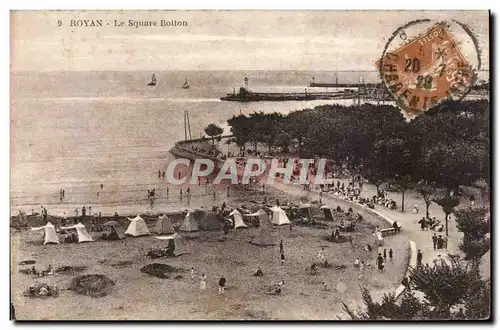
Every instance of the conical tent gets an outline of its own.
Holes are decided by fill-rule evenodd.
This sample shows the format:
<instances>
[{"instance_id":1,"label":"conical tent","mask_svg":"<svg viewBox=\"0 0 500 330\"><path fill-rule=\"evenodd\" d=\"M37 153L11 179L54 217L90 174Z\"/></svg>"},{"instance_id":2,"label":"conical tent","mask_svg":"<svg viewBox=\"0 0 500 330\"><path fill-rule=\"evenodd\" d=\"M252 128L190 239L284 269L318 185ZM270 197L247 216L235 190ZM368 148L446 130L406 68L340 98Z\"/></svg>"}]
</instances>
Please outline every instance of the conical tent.
<instances>
[{"instance_id":1,"label":"conical tent","mask_svg":"<svg viewBox=\"0 0 500 330\"><path fill-rule=\"evenodd\" d=\"M248 228L248 226L244 223L242 215L237 209L235 209L228 215L233 217L234 228L236 229L239 228Z\"/></svg>"},{"instance_id":2,"label":"conical tent","mask_svg":"<svg viewBox=\"0 0 500 330\"><path fill-rule=\"evenodd\" d=\"M78 243L93 241L94 241L86 229L84 225L79 222L78 224L71 226L66 227L62 227L60 228L65 230L69 230L73 229L76 230L78 238Z\"/></svg>"},{"instance_id":3,"label":"conical tent","mask_svg":"<svg viewBox=\"0 0 500 330\"><path fill-rule=\"evenodd\" d=\"M169 245L174 244L174 255L177 256L184 254L188 254L190 252L189 251L182 236L176 233L172 234L174 235L159 237L155 237L158 239L163 240L167 240Z\"/></svg>"},{"instance_id":4,"label":"conical tent","mask_svg":"<svg viewBox=\"0 0 500 330\"><path fill-rule=\"evenodd\" d=\"M150 232L143 218L141 218L138 214L136 217L132 219L129 218L127 219L131 221L125 233L126 234L130 235L135 237L145 235L150 235Z\"/></svg>"},{"instance_id":5,"label":"conical tent","mask_svg":"<svg viewBox=\"0 0 500 330\"><path fill-rule=\"evenodd\" d=\"M163 215L159 217L153 230L154 233L159 234L173 234L175 231L173 226L168 216L164 214Z\"/></svg>"},{"instance_id":6,"label":"conical tent","mask_svg":"<svg viewBox=\"0 0 500 330\"><path fill-rule=\"evenodd\" d=\"M44 230L44 245L48 243L60 244L57 234L53 225L49 222L44 226L31 228L32 231L35 231Z\"/></svg>"},{"instance_id":7,"label":"conical tent","mask_svg":"<svg viewBox=\"0 0 500 330\"><path fill-rule=\"evenodd\" d=\"M290 220L289 220L287 215L286 215L285 211L278 206L275 206L270 208L272 212L272 223L277 225L281 225L290 224Z\"/></svg>"},{"instance_id":8,"label":"conical tent","mask_svg":"<svg viewBox=\"0 0 500 330\"><path fill-rule=\"evenodd\" d=\"M255 213L250 215L259 217L259 230L255 238L250 243L261 246L266 246L275 245L276 241L273 237L270 230L270 220L268 214L263 210L261 209Z\"/></svg>"},{"instance_id":9,"label":"conical tent","mask_svg":"<svg viewBox=\"0 0 500 330\"><path fill-rule=\"evenodd\" d=\"M125 234L123 230L119 224L115 221L109 221L103 224L104 229L109 230L110 234L109 236L108 234L108 239L113 239L118 240L123 239L125 238Z\"/></svg>"},{"instance_id":10,"label":"conical tent","mask_svg":"<svg viewBox=\"0 0 500 330\"><path fill-rule=\"evenodd\" d=\"M181 231L188 232L192 232L199 231L199 227L197 223L192 214L192 212L188 212L186 215L184 220L180 228L178 229Z\"/></svg>"}]
</instances>

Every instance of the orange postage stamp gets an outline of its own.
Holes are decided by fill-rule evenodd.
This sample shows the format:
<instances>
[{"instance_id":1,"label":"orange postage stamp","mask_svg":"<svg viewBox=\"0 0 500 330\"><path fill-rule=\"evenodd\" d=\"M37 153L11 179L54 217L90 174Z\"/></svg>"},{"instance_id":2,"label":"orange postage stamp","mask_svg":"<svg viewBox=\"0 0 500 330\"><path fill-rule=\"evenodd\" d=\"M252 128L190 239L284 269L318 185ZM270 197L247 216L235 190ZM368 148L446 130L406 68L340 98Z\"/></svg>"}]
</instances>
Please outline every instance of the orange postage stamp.
<instances>
[{"instance_id":1,"label":"orange postage stamp","mask_svg":"<svg viewBox=\"0 0 500 330\"><path fill-rule=\"evenodd\" d=\"M475 80L475 73L472 66L463 55L446 23L438 23L422 34L417 36L397 49L385 52L377 63L383 83L398 105L410 118L422 113L442 101L450 98L459 99L465 96Z\"/></svg>"}]
</instances>

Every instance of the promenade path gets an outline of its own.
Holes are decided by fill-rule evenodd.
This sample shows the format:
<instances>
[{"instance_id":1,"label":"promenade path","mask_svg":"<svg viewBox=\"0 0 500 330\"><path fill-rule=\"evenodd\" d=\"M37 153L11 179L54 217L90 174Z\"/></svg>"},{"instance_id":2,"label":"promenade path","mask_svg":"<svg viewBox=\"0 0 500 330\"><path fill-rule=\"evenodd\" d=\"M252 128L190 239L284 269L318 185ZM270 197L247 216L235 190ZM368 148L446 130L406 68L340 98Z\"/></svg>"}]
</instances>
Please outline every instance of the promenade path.
<instances>
[{"instance_id":1,"label":"promenade path","mask_svg":"<svg viewBox=\"0 0 500 330\"><path fill-rule=\"evenodd\" d=\"M375 205L375 210L380 214L391 220L396 221L402 225L402 232L412 241L416 244L416 248L421 250L423 254L423 264L427 263L431 264L438 253L433 249L432 237L434 230L421 231L418 221L421 217L425 215L425 202L413 191L407 191L405 194L405 212L401 212L401 193L392 192L388 193L388 198L395 200L398 205L398 210L392 210L380 205ZM306 191L299 185L286 184L275 182L273 186L277 189L294 196L306 196L310 200L317 200L321 199L323 203L337 205L342 198L330 195L324 194L320 197L319 191ZM463 255L458 247L464 235L456 229L456 224L451 214L448 225L449 231L447 253ZM444 222L445 215L440 206L434 203L432 203L429 209L430 216L439 219ZM361 195L366 198L370 198L376 194L376 186L369 184L364 184ZM483 257L482 268L481 270L483 277L490 278L489 274L490 254L488 253ZM371 292L373 298L377 301L381 299L384 293L394 292L394 289L386 289ZM413 208L416 204L419 209L418 215L413 212ZM424 296L422 292L415 292L415 295L420 298ZM348 179L339 179L347 186ZM467 205L468 202L464 199L460 205ZM444 231L436 234L445 235ZM361 302L357 302L358 307L361 306ZM335 178L335 182L339 180Z\"/></svg>"}]
</instances>

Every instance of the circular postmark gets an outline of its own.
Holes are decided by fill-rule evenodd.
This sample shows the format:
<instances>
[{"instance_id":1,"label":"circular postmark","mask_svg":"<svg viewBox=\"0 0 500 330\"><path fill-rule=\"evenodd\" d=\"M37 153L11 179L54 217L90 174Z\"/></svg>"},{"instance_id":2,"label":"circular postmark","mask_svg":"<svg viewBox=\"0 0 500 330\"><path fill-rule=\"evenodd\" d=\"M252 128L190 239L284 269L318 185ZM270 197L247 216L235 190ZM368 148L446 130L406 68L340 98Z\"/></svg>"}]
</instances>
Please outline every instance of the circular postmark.
<instances>
[{"instance_id":1,"label":"circular postmark","mask_svg":"<svg viewBox=\"0 0 500 330\"><path fill-rule=\"evenodd\" d=\"M477 72L481 67L480 50L476 38L467 26L457 21L443 22L433 22L427 19L411 21L397 29L388 40L384 48L382 55L377 64L383 84L407 117L411 118L423 113L434 106L445 100L450 99L460 100L466 96L477 79Z\"/></svg>"}]
</instances>

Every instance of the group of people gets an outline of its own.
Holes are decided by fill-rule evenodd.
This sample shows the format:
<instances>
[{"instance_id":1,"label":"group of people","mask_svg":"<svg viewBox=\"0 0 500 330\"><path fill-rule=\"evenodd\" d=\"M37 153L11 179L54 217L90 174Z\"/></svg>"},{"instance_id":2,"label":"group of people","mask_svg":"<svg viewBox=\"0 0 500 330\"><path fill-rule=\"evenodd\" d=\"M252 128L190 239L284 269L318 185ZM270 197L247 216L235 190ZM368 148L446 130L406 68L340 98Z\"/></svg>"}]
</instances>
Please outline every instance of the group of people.
<instances>
[{"instance_id":1,"label":"group of people","mask_svg":"<svg viewBox=\"0 0 500 330\"><path fill-rule=\"evenodd\" d=\"M377 256L376 261L377 267L379 272L383 272L385 268L385 266L387 262L387 258L389 258L389 261L392 262L394 257L394 253L392 248L386 249L388 248L384 248L383 252L379 252ZM354 267L360 270L361 271L365 269L369 269L371 268L371 264L370 260L362 261L361 261L359 257L357 257L354 262ZM370 246L369 251L371 251L372 250Z\"/></svg>"},{"instance_id":2,"label":"group of people","mask_svg":"<svg viewBox=\"0 0 500 330\"><path fill-rule=\"evenodd\" d=\"M37 270L35 266L31 266L33 267L29 270L29 274L30 274L37 277L40 276L51 276L55 275L54 269L53 269L51 265L50 265L44 270L40 270L42 271Z\"/></svg>"},{"instance_id":3,"label":"group of people","mask_svg":"<svg viewBox=\"0 0 500 330\"><path fill-rule=\"evenodd\" d=\"M383 206L391 210L396 210L397 206L397 204L394 200L380 196L378 196L374 195L372 198L374 204L382 205ZM384 195L384 193L380 194L383 195Z\"/></svg>"},{"instance_id":4,"label":"group of people","mask_svg":"<svg viewBox=\"0 0 500 330\"><path fill-rule=\"evenodd\" d=\"M431 217L425 218L427 217L422 217L418 222L420 225L422 231L428 230L431 229L437 231L441 231L443 226L441 225L440 220L439 220L435 217L429 218Z\"/></svg>"},{"instance_id":5,"label":"group of people","mask_svg":"<svg viewBox=\"0 0 500 330\"><path fill-rule=\"evenodd\" d=\"M448 246L448 239L446 236L444 237L441 235L437 235L435 232L432 237L433 247L434 250L438 251L443 250L447 250Z\"/></svg>"}]
</instances>

